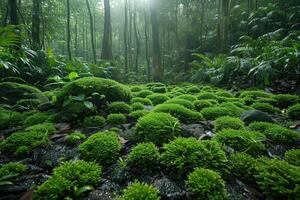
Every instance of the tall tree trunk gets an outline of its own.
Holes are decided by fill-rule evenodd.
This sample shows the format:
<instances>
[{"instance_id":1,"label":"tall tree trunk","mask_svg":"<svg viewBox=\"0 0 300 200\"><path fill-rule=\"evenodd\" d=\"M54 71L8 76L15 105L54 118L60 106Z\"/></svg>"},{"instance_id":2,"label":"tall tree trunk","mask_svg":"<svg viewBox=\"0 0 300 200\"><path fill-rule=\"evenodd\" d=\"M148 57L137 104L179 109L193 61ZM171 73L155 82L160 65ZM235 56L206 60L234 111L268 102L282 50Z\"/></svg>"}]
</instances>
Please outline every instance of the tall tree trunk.
<instances>
[{"instance_id":1,"label":"tall tree trunk","mask_svg":"<svg viewBox=\"0 0 300 200\"><path fill-rule=\"evenodd\" d=\"M135 66L135 71L137 75L139 71L138 67L139 61L140 45L139 35L138 28L138 24L137 19L138 21L137 17L138 19L137 10L137 3L135 0L135 4L134 19L134 30L135 34L136 48Z\"/></svg>"},{"instance_id":2,"label":"tall tree trunk","mask_svg":"<svg viewBox=\"0 0 300 200\"><path fill-rule=\"evenodd\" d=\"M111 23L110 6L110 0L104 0L105 15L104 18L104 31L102 45L102 53L101 58L107 60L113 60L112 49L112 30Z\"/></svg>"},{"instance_id":3,"label":"tall tree trunk","mask_svg":"<svg viewBox=\"0 0 300 200\"><path fill-rule=\"evenodd\" d=\"M92 50L93 56L93 60L95 64L96 62L96 53L95 49L94 36L93 18L90 7L89 0L86 0L86 2L88 10L90 20L90 24L91 38Z\"/></svg>"},{"instance_id":4,"label":"tall tree trunk","mask_svg":"<svg viewBox=\"0 0 300 200\"><path fill-rule=\"evenodd\" d=\"M128 54L129 58L129 71L133 70L132 69L132 20L133 22L132 17L133 19L132 14L132 0L129 0L128 5L129 3L128 7L129 17L129 29L128 34L129 32L128 43L128 48L129 52L128 50L129 56Z\"/></svg>"},{"instance_id":5,"label":"tall tree trunk","mask_svg":"<svg viewBox=\"0 0 300 200\"><path fill-rule=\"evenodd\" d=\"M7 24L8 17L9 13L10 1L8 0L6 5L6 9L5 14L3 20L3 26L6 26Z\"/></svg>"},{"instance_id":6,"label":"tall tree trunk","mask_svg":"<svg viewBox=\"0 0 300 200\"><path fill-rule=\"evenodd\" d=\"M40 48L40 7L40 0L33 0L32 3L33 3L32 12L32 45L33 49L37 50L38 49Z\"/></svg>"},{"instance_id":7,"label":"tall tree trunk","mask_svg":"<svg viewBox=\"0 0 300 200\"><path fill-rule=\"evenodd\" d=\"M74 46L75 52L75 56L78 57L78 16L76 13L75 24L75 37Z\"/></svg>"},{"instance_id":8,"label":"tall tree trunk","mask_svg":"<svg viewBox=\"0 0 300 200\"><path fill-rule=\"evenodd\" d=\"M68 57L70 61L72 59L71 48L71 39L70 24L70 0L67 0L67 45Z\"/></svg>"},{"instance_id":9,"label":"tall tree trunk","mask_svg":"<svg viewBox=\"0 0 300 200\"><path fill-rule=\"evenodd\" d=\"M128 43L127 39L128 23L128 0L125 0L124 10L125 14L124 29L124 47L125 63L125 72L128 72Z\"/></svg>"},{"instance_id":10,"label":"tall tree trunk","mask_svg":"<svg viewBox=\"0 0 300 200\"><path fill-rule=\"evenodd\" d=\"M157 0L152 0L151 3L150 7L151 21L152 27L153 51L152 56L153 54L153 67L154 71L153 76L154 81L158 82L162 82L163 78L163 69L161 63L161 53L159 35L159 22L158 18L159 12L159 1Z\"/></svg>"},{"instance_id":11,"label":"tall tree trunk","mask_svg":"<svg viewBox=\"0 0 300 200\"><path fill-rule=\"evenodd\" d=\"M18 25L19 24L17 10L17 0L9 0L10 4L10 24L14 25Z\"/></svg>"},{"instance_id":12,"label":"tall tree trunk","mask_svg":"<svg viewBox=\"0 0 300 200\"><path fill-rule=\"evenodd\" d=\"M229 6L230 0L222 0L222 20L221 37L222 41L221 44L222 53L227 53L229 49L229 34L228 30L229 24Z\"/></svg>"},{"instance_id":13,"label":"tall tree trunk","mask_svg":"<svg viewBox=\"0 0 300 200\"><path fill-rule=\"evenodd\" d=\"M148 34L149 32L149 27L147 18L146 1L147 0L144 0L144 18L145 28L144 32L145 36L145 54L147 65L147 72L148 82L150 82L151 78L151 71L149 55L149 50L148 46L149 38Z\"/></svg>"}]
</instances>

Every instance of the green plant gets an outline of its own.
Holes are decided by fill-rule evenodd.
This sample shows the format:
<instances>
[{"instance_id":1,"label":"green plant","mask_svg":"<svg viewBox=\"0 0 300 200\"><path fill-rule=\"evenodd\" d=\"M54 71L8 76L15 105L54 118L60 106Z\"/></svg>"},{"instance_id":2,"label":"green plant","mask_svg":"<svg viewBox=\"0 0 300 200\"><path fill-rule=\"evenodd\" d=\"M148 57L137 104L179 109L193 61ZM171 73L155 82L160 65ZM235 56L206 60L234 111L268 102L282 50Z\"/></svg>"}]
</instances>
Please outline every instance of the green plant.
<instances>
[{"instance_id":1,"label":"green plant","mask_svg":"<svg viewBox=\"0 0 300 200\"><path fill-rule=\"evenodd\" d=\"M118 200L160 200L159 194L160 194L159 190L152 186L145 183L135 182L133 183L125 189L122 191L123 195L116 199Z\"/></svg>"},{"instance_id":2,"label":"green plant","mask_svg":"<svg viewBox=\"0 0 300 200\"><path fill-rule=\"evenodd\" d=\"M39 113L36 113L30 116L25 119L24 124L26 127L42 123L48 122L49 120L49 115L47 113L43 113L37 112Z\"/></svg>"},{"instance_id":3,"label":"green plant","mask_svg":"<svg viewBox=\"0 0 300 200\"><path fill-rule=\"evenodd\" d=\"M23 164L16 162L10 162L5 164L1 166L0 167L0 177L3 177L9 175L17 175L22 173L26 171L27 170L27 166Z\"/></svg>"},{"instance_id":4,"label":"green plant","mask_svg":"<svg viewBox=\"0 0 300 200\"><path fill-rule=\"evenodd\" d=\"M157 147L152 143L141 143L133 147L128 156L127 162L129 166L133 168L148 169L155 168L159 162L158 163L160 155Z\"/></svg>"},{"instance_id":5,"label":"green plant","mask_svg":"<svg viewBox=\"0 0 300 200\"><path fill-rule=\"evenodd\" d=\"M133 112L139 110L144 110L144 105L143 104L139 102L136 102L131 104L131 109Z\"/></svg>"},{"instance_id":6,"label":"green plant","mask_svg":"<svg viewBox=\"0 0 300 200\"><path fill-rule=\"evenodd\" d=\"M156 93L149 95L148 94L147 98L150 99L153 105L157 105L163 103L168 100L170 99L167 95L163 94L159 94Z\"/></svg>"},{"instance_id":7,"label":"green plant","mask_svg":"<svg viewBox=\"0 0 300 200\"><path fill-rule=\"evenodd\" d=\"M290 165L287 162L276 159L265 159L260 162L256 169L258 174L255 176L256 182L259 187L266 197L270 198L279 199L298 199L299 195L299 188L300 176L299 172L300 168L296 166Z\"/></svg>"},{"instance_id":8,"label":"green plant","mask_svg":"<svg viewBox=\"0 0 300 200\"><path fill-rule=\"evenodd\" d=\"M23 125L24 119L23 114L22 114L18 112L13 111L5 109L1 107L0 108L0 130L3 130L12 127Z\"/></svg>"},{"instance_id":9,"label":"green plant","mask_svg":"<svg viewBox=\"0 0 300 200\"><path fill-rule=\"evenodd\" d=\"M248 90L241 92L242 93L238 96L241 98L243 98L248 97L253 99L262 98L271 98L272 96L272 94L266 92L261 90Z\"/></svg>"},{"instance_id":10,"label":"green plant","mask_svg":"<svg viewBox=\"0 0 300 200\"><path fill-rule=\"evenodd\" d=\"M84 118L83 125L85 127L98 127L103 128L105 125L105 118L101 116L92 116Z\"/></svg>"},{"instance_id":11,"label":"green plant","mask_svg":"<svg viewBox=\"0 0 300 200\"><path fill-rule=\"evenodd\" d=\"M227 116L217 118L214 122L214 131L216 132L220 131L224 129L235 129L237 130L246 128L245 127L244 122L238 118L231 117Z\"/></svg>"},{"instance_id":12,"label":"green plant","mask_svg":"<svg viewBox=\"0 0 300 200\"><path fill-rule=\"evenodd\" d=\"M144 88L141 86L133 86L129 89L131 89L131 92L139 92L143 90Z\"/></svg>"},{"instance_id":13,"label":"green plant","mask_svg":"<svg viewBox=\"0 0 300 200\"><path fill-rule=\"evenodd\" d=\"M153 92L149 90L143 90L139 92L136 94L136 97L145 98L148 96L153 94Z\"/></svg>"},{"instance_id":14,"label":"green plant","mask_svg":"<svg viewBox=\"0 0 300 200\"><path fill-rule=\"evenodd\" d=\"M215 104L211 101L209 100L197 100L193 102L195 110L199 112L203 109L206 108L211 107L216 104L218 103L216 101Z\"/></svg>"},{"instance_id":15,"label":"green plant","mask_svg":"<svg viewBox=\"0 0 300 200\"><path fill-rule=\"evenodd\" d=\"M163 113L149 113L139 119L136 125L136 134L139 140L142 141L148 142L152 142L157 145L160 145L170 141L171 140L180 135L181 131L181 126L178 120L170 115L171 114Z\"/></svg>"},{"instance_id":16,"label":"green plant","mask_svg":"<svg viewBox=\"0 0 300 200\"><path fill-rule=\"evenodd\" d=\"M168 91L166 87L164 86L161 86L157 87L152 87L151 90L156 93L166 93Z\"/></svg>"},{"instance_id":17,"label":"green plant","mask_svg":"<svg viewBox=\"0 0 300 200\"><path fill-rule=\"evenodd\" d=\"M134 103L138 102L143 104L144 105L148 105L152 106L152 103L150 99L138 97L134 97L131 101L133 103Z\"/></svg>"},{"instance_id":18,"label":"green plant","mask_svg":"<svg viewBox=\"0 0 300 200\"><path fill-rule=\"evenodd\" d=\"M153 111L154 112L168 113L177 118L183 123L194 123L203 120L203 117L201 113L193 111L184 107L184 106L177 104L160 104L155 107Z\"/></svg>"},{"instance_id":19,"label":"green plant","mask_svg":"<svg viewBox=\"0 0 300 200\"><path fill-rule=\"evenodd\" d=\"M285 161L286 161L290 164L300 167L300 149L292 149L285 152Z\"/></svg>"},{"instance_id":20,"label":"green plant","mask_svg":"<svg viewBox=\"0 0 300 200\"><path fill-rule=\"evenodd\" d=\"M197 86L192 86L188 88L187 88L186 92L190 94L195 94L200 92L201 91L199 87Z\"/></svg>"},{"instance_id":21,"label":"green plant","mask_svg":"<svg viewBox=\"0 0 300 200\"><path fill-rule=\"evenodd\" d=\"M299 99L296 95L282 94L277 94L279 95L275 95L272 97L276 102L276 106L283 109L286 108L287 108L295 104L296 104Z\"/></svg>"},{"instance_id":22,"label":"green plant","mask_svg":"<svg viewBox=\"0 0 300 200\"><path fill-rule=\"evenodd\" d=\"M123 114L109 114L107 117L107 123L112 124L113 124L117 125L126 123L126 116Z\"/></svg>"},{"instance_id":23,"label":"green plant","mask_svg":"<svg viewBox=\"0 0 300 200\"><path fill-rule=\"evenodd\" d=\"M193 95L189 94L182 94L176 97L176 98L180 99L184 99L189 101L192 102L198 99Z\"/></svg>"},{"instance_id":24,"label":"green plant","mask_svg":"<svg viewBox=\"0 0 300 200\"><path fill-rule=\"evenodd\" d=\"M249 126L248 126L251 130L256 131L263 133L268 129L274 127L280 127L280 125L272 123L266 122L251 122L253 123L249 124Z\"/></svg>"},{"instance_id":25,"label":"green plant","mask_svg":"<svg viewBox=\"0 0 300 200\"><path fill-rule=\"evenodd\" d=\"M51 123L44 123L40 124L37 124L26 128L25 131L29 131L40 132L46 133L48 135L53 135L51 134L55 133L56 129L54 125Z\"/></svg>"},{"instance_id":26,"label":"green plant","mask_svg":"<svg viewBox=\"0 0 300 200\"><path fill-rule=\"evenodd\" d=\"M83 191L87 191L87 189L91 190L91 187L95 187L100 181L101 176L102 172L102 168L98 165L94 163L91 163L80 160L75 161L69 161L64 163L58 167L54 169L51 177L45 182L40 186L38 188L34 195L34 199L48 199L53 200L70 196L79 196Z\"/></svg>"},{"instance_id":27,"label":"green plant","mask_svg":"<svg viewBox=\"0 0 300 200\"><path fill-rule=\"evenodd\" d=\"M165 102L167 104L178 104L183 106L187 108L187 109L191 109L191 111L194 107L193 103L190 101L185 99L181 99L176 97L176 98L171 99Z\"/></svg>"},{"instance_id":28,"label":"green plant","mask_svg":"<svg viewBox=\"0 0 300 200\"><path fill-rule=\"evenodd\" d=\"M100 164L106 166L111 164L117 160L119 153L121 149L121 144L120 144L116 133L114 132L106 132L102 133L100 132L91 136L84 142L79 146L80 152L83 159L89 161L95 161Z\"/></svg>"},{"instance_id":29,"label":"green plant","mask_svg":"<svg viewBox=\"0 0 300 200\"><path fill-rule=\"evenodd\" d=\"M218 98L215 94L207 92L204 92L200 93L197 97L198 100L218 100Z\"/></svg>"},{"instance_id":30,"label":"green plant","mask_svg":"<svg viewBox=\"0 0 300 200\"><path fill-rule=\"evenodd\" d=\"M130 113L131 109L131 108L127 103L123 102L112 102L108 107L109 114L110 113L119 114L126 114Z\"/></svg>"},{"instance_id":31,"label":"green plant","mask_svg":"<svg viewBox=\"0 0 300 200\"><path fill-rule=\"evenodd\" d=\"M74 144L78 141L85 139L86 137L83 133L76 131L67 136L67 142L71 144Z\"/></svg>"},{"instance_id":32,"label":"green plant","mask_svg":"<svg viewBox=\"0 0 300 200\"><path fill-rule=\"evenodd\" d=\"M209 169L200 168L196 168L195 170L188 175L188 179L186 182L187 190L192 193L193 198L198 199L203 199L212 200L210 199L219 200L228 199L225 183L221 176L216 172Z\"/></svg>"},{"instance_id":33,"label":"green plant","mask_svg":"<svg viewBox=\"0 0 300 200\"><path fill-rule=\"evenodd\" d=\"M194 138L178 138L163 146L163 151L161 155L161 163L165 166L181 174L187 174L196 167L200 167L212 169L217 171L227 173L227 159L225 153L217 142L213 141L199 141Z\"/></svg>"},{"instance_id":34,"label":"green plant","mask_svg":"<svg viewBox=\"0 0 300 200\"><path fill-rule=\"evenodd\" d=\"M201 113L205 119L210 120L214 120L220 117L225 116L234 116L227 108L218 106L214 106L214 107L203 108L201 111Z\"/></svg>"},{"instance_id":35,"label":"green plant","mask_svg":"<svg viewBox=\"0 0 300 200\"><path fill-rule=\"evenodd\" d=\"M136 110L138 111L134 111L129 114L130 117L136 120L137 120L142 117L150 113L150 111L146 110Z\"/></svg>"},{"instance_id":36,"label":"green plant","mask_svg":"<svg viewBox=\"0 0 300 200\"><path fill-rule=\"evenodd\" d=\"M280 113L280 110L277 108L268 103L255 103L251 105L253 106L252 107L257 110L271 114Z\"/></svg>"},{"instance_id":37,"label":"green plant","mask_svg":"<svg viewBox=\"0 0 300 200\"><path fill-rule=\"evenodd\" d=\"M244 108L242 108L238 106L233 103L229 102L225 102L221 104L218 106L226 108L234 117L240 117L243 113L245 111Z\"/></svg>"},{"instance_id":38,"label":"green plant","mask_svg":"<svg viewBox=\"0 0 300 200\"><path fill-rule=\"evenodd\" d=\"M287 113L289 117L290 118L296 120L300 119L300 104L296 104L294 105L289 107Z\"/></svg>"},{"instance_id":39,"label":"green plant","mask_svg":"<svg viewBox=\"0 0 300 200\"><path fill-rule=\"evenodd\" d=\"M244 152L253 155L257 155L263 152L266 148L263 142L267 139L266 138L265 135L259 132L243 130L226 129L217 133L214 139L221 143L230 147L237 151L242 152Z\"/></svg>"}]
</instances>

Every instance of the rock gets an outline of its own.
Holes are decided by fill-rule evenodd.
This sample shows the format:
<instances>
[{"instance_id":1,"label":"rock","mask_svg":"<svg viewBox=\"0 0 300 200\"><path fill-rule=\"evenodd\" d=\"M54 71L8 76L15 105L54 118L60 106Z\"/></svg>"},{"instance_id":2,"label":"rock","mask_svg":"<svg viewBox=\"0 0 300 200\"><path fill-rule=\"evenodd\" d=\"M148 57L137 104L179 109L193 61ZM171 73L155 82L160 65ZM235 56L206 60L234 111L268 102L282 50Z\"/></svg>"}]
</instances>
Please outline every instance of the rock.
<instances>
[{"instance_id":1,"label":"rock","mask_svg":"<svg viewBox=\"0 0 300 200\"><path fill-rule=\"evenodd\" d=\"M93 190L95 191L90 192L88 198L90 200L111 200L113 199L110 194L104 193L103 192L98 190Z\"/></svg>"},{"instance_id":2,"label":"rock","mask_svg":"<svg viewBox=\"0 0 300 200\"><path fill-rule=\"evenodd\" d=\"M263 112L256 110L248 110L244 112L241 116L241 120L245 122L246 125L248 125L253 122L257 121L258 122L274 122L274 120L267 114Z\"/></svg>"},{"instance_id":3,"label":"rock","mask_svg":"<svg viewBox=\"0 0 300 200\"><path fill-rule=\"evenodd\" d=\"M185 199L186 193L182 188L178 186L178 184L165 177L160 179L155 180L153 184L160 192L162 197L164 197L161 199L176 200L180 200Z\"/></svg>"},{"instance_id":4,"label":"rock","mask_svg":"<svg viewBox=\"0 0 300 200\"><path fill-rule=\"evenodd\" d=\"M38 110L43 111L47 111L51 109L55 109L55 106L51 101L47 101L47 102L39 104L38 106Z\"/></svg>"},{"instance_id":5,"label":"rock","mask_svg":"<svg viewBox=\"0 0 300 200\"><path fill-rule=\"evenodd\" d=\"M197 138L197 139L199 138L203 136L201 135L205 135L205 130L203 126L204 125L198 124L190 124L188 125L182 125L183 132L188 136L192 136Z\"/></svg>"},{"instance_id":6,"label":"rock","mask_svg":"<svg viewBox=\"0 0 300 200\"><path fill-rule=\"evenodd\" d=\"M58 129L58 133L65 133L70 131L71 127L72 126L68 123L58 123L54 125L56 126L55 127Z\"/></svg>"}]
</instances>

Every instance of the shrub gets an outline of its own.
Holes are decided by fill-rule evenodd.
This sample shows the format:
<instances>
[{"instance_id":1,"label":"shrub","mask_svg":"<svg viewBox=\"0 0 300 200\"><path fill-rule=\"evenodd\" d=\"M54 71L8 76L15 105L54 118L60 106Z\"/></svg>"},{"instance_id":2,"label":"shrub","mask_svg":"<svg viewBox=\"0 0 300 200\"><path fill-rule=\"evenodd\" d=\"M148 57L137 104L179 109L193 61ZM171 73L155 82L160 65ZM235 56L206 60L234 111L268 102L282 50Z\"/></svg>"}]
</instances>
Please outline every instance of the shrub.
<instances>
[{"instance_id":1,"label":"shrub","mask_svg":"<svg viewBox=\"0 0 300 200\"><path fill-rule=\"evenodd\" d=\"M148 114L149 113L151 113L147 110L136 110L138 111L131 112L129 116L136 120L137 120L142 117Z\"/></svg>"},{"instance_id":2,"label":"shrub","mask_svg":"<svg viewBox=\"0 0 300 200\"><path fill-rule=\"evenodd\" d=\"M83 159L89 161L96 161L96 162L106 166L111 164L117 160L119 153L121 149L121 144L120 144L116 133L114 132L100 132L91 136L84 142L79 146L80 152Z\"/></svg>"},{"instance_id":3,"label":"shrub","mask_svg":"<svg viewBox=\"0 0 300 200\"><path fill-rule=\"evenodd\" d=\"M214 139L215 139L219 142L228 146L240 152L244 152L252 155L256 155L261 153L265 150L265 146L263 143L266 139L264 135L262 133L253 131L239 130L227 129L221 131L217 133Z\"/></svg>"},{"instance_id":4,"label":"shrub","mask_svg":"<svg viewBox=\"0 0 300 200\"><path fill-rule=\"evenodd\" d=\"M195 110L200 112L201 110L205 108L212 107L214 104L209 100L197 100L193 102Z\"/></svg>"},{"instance_id":5,"label":"shrub","mask_svg":"<svg viewBox=\"0 0 300 200\"><path fill-rule=\"evenodd\" d=\"M107 123L112 124L113 124L117 125L126 123L126 116L123 114L109 114L107 117Z\"/></svg>"},{"instance_id":6,"label":"shrub","mask_svg":"<svg viewBox=\"0 0 300 200\"><path fill-rule=\"evenodd\" d=\"M136 97L134 98L133 98L131 102L134 103L138 102L143 104L144 105L152 105L152 103L150 99L144 98Z\"/></svg>"},{"instance_id":7,"label":"shrub","mask_svg":"<svg viewBox=\"0 0 300 200\"><path fill-rule=\"evenodd\" d=\"M138 102L131 104L131 110L134 111L140 110L144 110L144 105L142 103Z\"/></svg>"},{"instance_id":8,"label":"shrub","mask_svg":"<svg viewBox=\"0 0 300 200\"><path fill-rule=\"evenodd\" d=\"M78 141L85 139L86 137L83 133L76 131L67 136L67 141L69 144L73 144L77 142Z\"/></svg>"},{"instance_id":9,"label":"shrub","mask_svg":"<svg viewBox=\"0 0 300 200\"><path fill-rule=\"evenodd\" d=\"M225 183L221 176L216 172L209 169L200 168L196 168L193 172L188 175L188 179L186 182L187 190L192 193L193 197L196 199L209 199L207 200L214 199L228 199L227 194Z\"/></svg>"},{"instance_id":10,"label":"shrub","mask_svg":"<svg viewBox=\"0 0 300 200\"><path fill-rule=\"evenodd\" d=\"M157 105L154 109L153 112L157 112L168 113L177 118L183 123L192 123L197 122L203 120L203 118L202 114L191 110L186 108L185 107L178 104L159 104L161 105Z\"/></svg>"},{"instance_id":11,"label":"shrub","mask_svg":"<svg viewBox=\"0 0 300 200\"><path fill-rule=\"evenodd\" d=\"M152 186L144 183L134 182L134 183L123 190L123 195L120 197L116 199L118 200L160 200L159 194L159 190Z\"/></svg>"},{"instance_id":12,"label":"shrub","mask_svg":"<svg viewBox=\"0 0 300 200\"><path fill-rule=\"evenodd\" d=\"M218 97L212 93L207 92L204 92L200 93L197 97L198 100L218 100Z\"/></svg>"},{"instance_id":13,"label":"shrub","mask_svg":"<svg viewBox=\"0 0 300 200\"><path fill-rule=\"evenodd\" d=\"M100 178L102 173L102 170L100 166L94 163L90 163L80 160L75 161L69 161L64 163L60 166L54 169L51 177L45 182L40 186L38 188L34 195L34 199L47 199L51 200L60 199L69 195L73 195L71 193L74 188L81 188L85 186L90 186L94 187L100 182Z\"/></svg>"},{"instance_id":14,"label":"shrub","mask_svg":"<svg viewBox=\"0 0 300 200\"><path fill-rule=\"evenodd\" d=\"M255 103L251 105L253 106L252 107L257 110L271 114L280 113L280 110L277 108L268 103Z\"/></svg>"},{"instance_id":15,"label":"shrub","mask_svg":"<svg viewBox=\"0 0 300 200\"><path fill-rule=\"evenodd\" d=\"M194 138L178 138L173 141L163 146L163 152L161 155L161 163L165 166L173 170L174 170L180 174L184 174L188 173L196 167L200 167L207 168L223 172L226 172L227 168L226 167L227 159L224 152L219 145L219 144L214 141L199 141Z\"/></svg>"},{"instance_id":16,"label":"shrub","mask_svg":"<svg viewBox=\"0 0 300 200\"><path fill-rule=\"evenodd\" d=\"M85 127L98 127L103 128L105 125L105 118L101 116L92 116L84 118L83 125Z\"/></svg>"},{"instance_id":17,"label":"shrub","mask_svg":"<svg viewBox=\"0 0 300 200\"><path fill-rule=\"evenodd\" d=\"M297 166L299 166L300 168L300 149L292 149L285 152L285 161L286 161L290 164Z\"/></svg>"},{"instance_id":18,"label":"shrub","mask_svg":"<svg viewBox=\"0 0 300 200\"><path fill-rule=\"evenodd\" d=\"M190 86L192 87L187 88L186 92L190 94L195 94L200 92L201 91L199 87L195 86Z\"/></svg>"},{"instance_id":19,"label":"shrub","mask_svg":"<svg viewBox=\"0 0 300 200\"><path fill-rule=\"evenodd\" d=\"M266 92L261 90L246 90L248 91L244 91L238 96L241 98L243 98L247 97L252 99L263 98L271 98L272 96L272 94Z\"/></svg>"},{"instance_id":20,"label":"shrub","mask_svg":"<svg viewBox=\"0 0 300 200\"><path fill-rule=\"evenodd\" d=\"M205 119L210 120L214 120L220 117L225 116L234 116L227 108L218 106L214 106L216 107L211 107L205 108L201 110L201 113Z\"/></svg>"},{"instance_id":21,"label":"shrub","mask_svg":"<svg viewBox=\"0 0 300 200\"><path fill-rule=\"evenodd\" d=\"M29 126L31 126L37 124L43 123L48 121L49 117L49 115L45 113L36 113L26 118L24 122L24 125L28 127Z\"/></svg>"},{"instance_id":22,"label":"shrub","mask_svg":"<svg viewBox=\"0 0 300 200\"><path fill-rule=\"evenodd\" d=\"M171 99L167 101L166 100L166 104L178 104L183 106L189 109L193 109L194 107L193 103L191 101L184 99L176 98L172 98L174 99Z\"/></svg>"},{"instance_id":23,"label":"shrub","mask_svg":"<svg viewBox=\"0 0 300 200\"><path fill-rule=\"evenodd\" d=\"M181 127L179 121L175 118L169 114L165 113L150 113L140 118L138 121L136 125L136 134L139 140L147 142L152 142L157 145L160 145L170 141L171 140L180 135L181 131Z\"/></svg>"},{"instance_id":24,"label":"shrub","mask_svg":"<svg viewBox=\"0 0 300 200\"><path fill-rule=\"evenodd\" d=\"M26 171L27 167L26 165L16 162L10 162L5 164L1 166L0 167L0 177L1 177L9 175L17 175L22 173Z\"/></svg>"},{"instance_id":25,"label":"shrub","mask_svg":"<svg viewBox=\"0 0 300 200\"><path fill-rule=\"evenodd\" d=\"M130 167L144 169L154 168L157 166L159 159L160 154L159 153L158 148L152 143L141 143L132 148L132 149L128 156L128 164Z\"/></svg>"},{"instance_id":26,"label":"shrub","mask_svg":"<svg viewBox=\"0 0 300 200\"><path fill-rule=\"evenodd\" d=\"M245 153L234 153L236 154L231 154L229 158L229 164L231 172L232 176L233 175L240 180L244 181L248 183L255 183L255 177L254 177L256 173L256 166L258 165L258 161L256 159L249 155Z\"/></svg>"},{"instance_id":27,"label":"shrub","mask_svg":"<svg viewBox=\"0 0 300 200\"><path fill-rule=\"evenodd\" d=\"M284 94L277 94L279 95L274 95L273 98L276 102L276 106L283 109L292 106L292 105L297 103L298 99L299 99L298 96L294 95Z\"/></svg>"},{"instance_id":28,"label":"shrub","mask_svg":"<svg viewBox=\"0 0 300 200\"><path fill-rule=\"evenodd\" d=\"M246 128L245 127L244 122L238 118L231 117L227 116L222 116L224 117L217 118L214 122L214 131L216 132L220 131L224 129L235 129L237 130Z\"/></svg>"},{"instance_id":29,"label":"shrub","mask_svg":"<svg viewBox=\"0 0 300 200\"><path fill-rule=\"evenodd\" d=\"M188 100L188 101L192 102L198 99L193 95L187 94L183 94L176 97L176 98Z\"/></svg>"},{"instance_id":30,"label":"shrub","mask_svg":"<svg viewBox=\"0 0 300 200\"><path fill-rule=\"evenodd\" d=\"M170 99L167 95L163 94L151 94L153 95L148 95L147 98L150 99L153 105L157 105L163 103L168 100Z\"/></svg>"},{"instance_id":31,"label":"shrub","mask_svg":"<svg viewBox=\"0 0 300 200\"><path fill-rule=\"evenodd\" d=\"M142 98L146 98L148 96L153 94L153 92L149 90L143 90L139 92L135 95L138 97Z\"/></svg>"},{"instance_id":32,"label":"shrub","mask_svg":"<svg viewBox=\"0 0 300 200\"><path fill-rule=\"evenodd\" d=\"M123 102L112 102L108 107L108 109L110 113L119 114L126 114L130 113L131 109L129 105L127 103Z\"/></svg>"},{"instance_id":33,"label":"shrub","mask_svg":"<svg viewBox=\"0 0 300 200\"><path fill-rule=\"evenodd\" d=\"M300 104L296 104L292 106L288 108L288 109L287 113L289 118L296 120L299 120L300 118Z\"/></svg>"},{"instance_id":34,"label":"shrub","mask_svg":"<svg viewBox=\"0 0 300 200\"><path fill-rule=\"evenodd\" d=\"M290 165L287 162L276 159L268 159L270 160L265 160L260 163L257 167L257 175L255 176L256 182L261 190L267 198L282 199L298 199L299 195L299 190L300 174L299 172L300 168L296 166Z\"/></svg>"}]
</instances>

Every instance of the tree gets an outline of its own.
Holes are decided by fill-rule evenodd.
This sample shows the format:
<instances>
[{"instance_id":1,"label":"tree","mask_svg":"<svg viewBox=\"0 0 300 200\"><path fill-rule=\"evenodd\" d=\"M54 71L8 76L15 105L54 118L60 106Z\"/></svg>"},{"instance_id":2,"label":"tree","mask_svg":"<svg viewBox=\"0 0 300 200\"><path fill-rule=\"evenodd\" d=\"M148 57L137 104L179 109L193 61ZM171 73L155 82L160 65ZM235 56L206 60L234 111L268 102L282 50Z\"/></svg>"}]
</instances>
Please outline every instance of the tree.
<instances>
[{"instance_id":1,"label":"tree","mask_svg":"<svg viewBox=\"0 0 300 200\"><path fill-rule=\"evenodd\" d=\"M33 7L32 8L32 45L33 49L39 49L40 47L40 0L33 0L32 3Z\"/></svg>"},{"instance_id":2,"label":"tree","mask_svg":"<svg viewBox=\"0 0 300 200\"><path fill-rule=\"evenodd\" d=\"M110 6L110 0L104 0L105 15L104 18L104 31L102 45L102 53L101 58L107 60L111 60L113 59L112 48L112 30L111 23Z\"/></svg>"},{"instance_id":3,"label":"tree","mask_svg":"<svg viewBox=\"0 0 300 200\"><path fill-rule=\"evenodd\" d=\"M90 7L89 0L86 0L86 2L88 10L90 20L90 24L91 40L92 48L93 56L93 60L95 64L96 62L96 52L95 48L94 35L94 27L93 18Z\"/></svg>"},{"instance_id":4,"label":"tree","mask_svg":"<svg viewBox=\"0 0 300 200\"><path fill-rule=\"evenodd\" d=\"M17 10L17 0L9 0L10 4L10 24L14 25L18 25L19 24Z\"/></svg>"},{"instance_id":5,"label":"tree","mask_svg":"<svg viewBox=\"0 0 300 200\"><path fill-rule=\"evenodd\" d=\"M68 57L70 61L72 59L71 50L71 39L70 24L70 0L67 0L67 45Z\"/></svg>"},{"instance_id":6,"label":"tree","mask_svg":"<svg viewBox=\"0 0 300 200\"><path fill-rule=\"evenodd\" d=\"M124 54L125 60L125 71L128 72L128 42L127 38L128 24L128 0L125 0L124 10L125 14L124 25L124 52L125 56Z\"/></svg>"}]
</instances>

